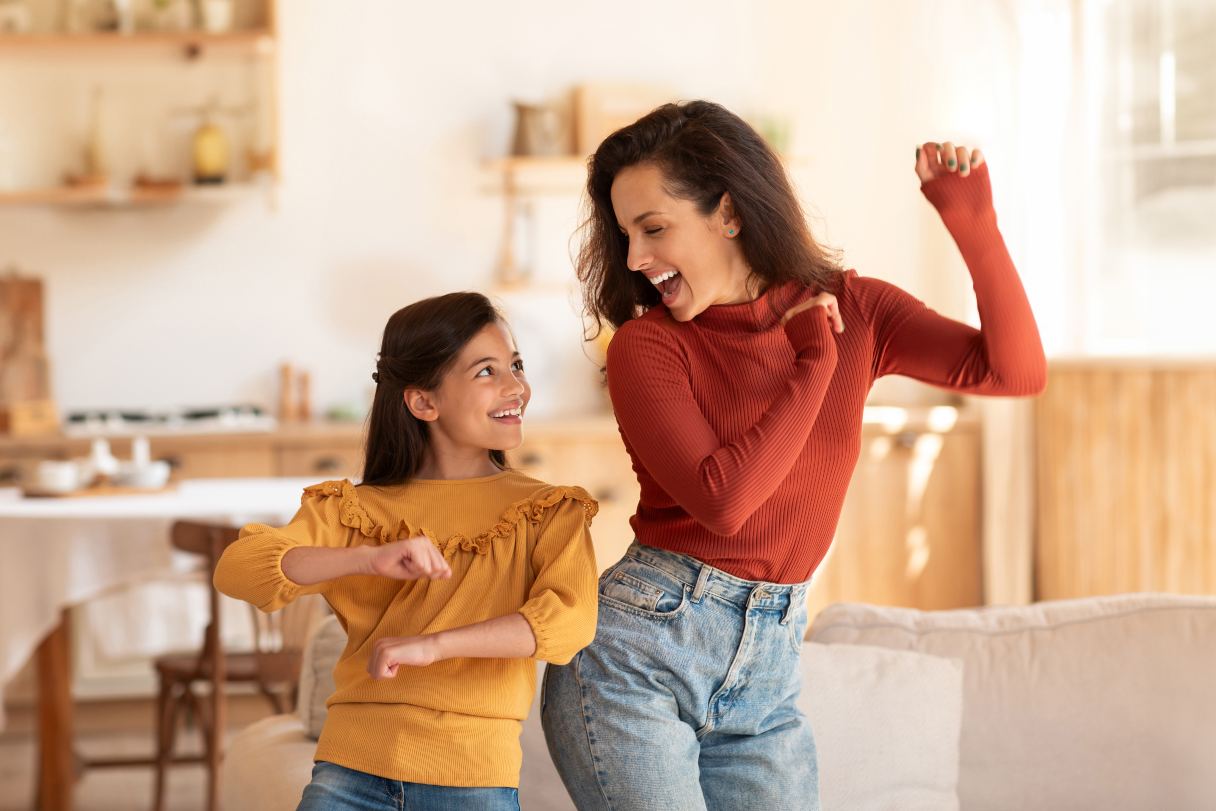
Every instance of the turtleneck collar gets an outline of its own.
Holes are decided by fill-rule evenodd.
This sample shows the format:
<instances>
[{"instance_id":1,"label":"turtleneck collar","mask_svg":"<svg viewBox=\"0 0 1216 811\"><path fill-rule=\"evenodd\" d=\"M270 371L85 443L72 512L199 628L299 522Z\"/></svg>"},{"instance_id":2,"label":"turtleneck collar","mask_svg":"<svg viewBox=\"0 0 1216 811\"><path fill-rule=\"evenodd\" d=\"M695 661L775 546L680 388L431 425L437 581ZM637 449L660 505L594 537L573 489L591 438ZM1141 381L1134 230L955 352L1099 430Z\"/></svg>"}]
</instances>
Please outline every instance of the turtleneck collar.
<instances>
[{"instance_id":1,"label":"turtleneck collar","mask_svg":"<svg viewBox=\"0 0 1216 811\"><path fill-rule=\"evenodd\" d=\"M791 306L800 286L795 282L773 284L754 300L735 304L713 305L694 317L692 323L705 328L724 331L762 331L776 326L787 308Z\"/></svg>"}]
</instances>

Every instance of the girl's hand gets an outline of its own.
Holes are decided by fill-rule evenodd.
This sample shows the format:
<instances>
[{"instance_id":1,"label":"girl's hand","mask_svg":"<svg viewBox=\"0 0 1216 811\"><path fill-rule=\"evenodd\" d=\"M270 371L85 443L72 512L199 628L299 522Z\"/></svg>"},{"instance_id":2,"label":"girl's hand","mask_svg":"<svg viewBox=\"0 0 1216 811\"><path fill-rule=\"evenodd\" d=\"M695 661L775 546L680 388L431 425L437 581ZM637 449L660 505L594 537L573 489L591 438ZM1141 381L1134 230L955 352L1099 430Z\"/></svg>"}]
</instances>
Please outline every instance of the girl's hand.
<instances>
[{"instance_id":1,"label":"girl's hand","mask_svg":"<svg viewBox=\"0 0 1216 811\"><path fill-rule=\"evenodd\" d=\"M917 148L915 170L922 184L944 174L957 172L961 177L967 177L973 169L983 164L984 158L979 149L969 150L964 146L955 147L952 143L928 142Z\"/></svg>"},{"instance_id":2,"label":"girl's hand","mask_svg":"<svg viewBox=\"0 0 1216 811\"><path fill-rule=\"evenodd\" d=\"M372 550L369 566L372 574L401 580L428 579L449 579L452 573L449 565L431 541L424 536L417 536L376 547Z\"/></svg>"},{"instance_id":3,"label":"girl's hand","mask_svg":"<svg viewBox=\"0 0 1216 811\"><path fill-rule=\"evenodd\" d=\"M800 312L817 306L824 308L835 332L840 333L844 331L844 327L836 297L829 293L821 293L799 304L786 311L780 322L783 325Z\"/></svg>"},{"instance_id":4,"label":"girl's hand","mask_svg":"<svg viewBox=\"0 0 1216 811\"><path fill-rule=\"evenodd\" d=\"M372 677L376 680L395 677L400 666L413 667L422 667L433 663L440 659L437 641L432 636L383 637L374 643L367 670Z\"/></svg>"}]
</instances>

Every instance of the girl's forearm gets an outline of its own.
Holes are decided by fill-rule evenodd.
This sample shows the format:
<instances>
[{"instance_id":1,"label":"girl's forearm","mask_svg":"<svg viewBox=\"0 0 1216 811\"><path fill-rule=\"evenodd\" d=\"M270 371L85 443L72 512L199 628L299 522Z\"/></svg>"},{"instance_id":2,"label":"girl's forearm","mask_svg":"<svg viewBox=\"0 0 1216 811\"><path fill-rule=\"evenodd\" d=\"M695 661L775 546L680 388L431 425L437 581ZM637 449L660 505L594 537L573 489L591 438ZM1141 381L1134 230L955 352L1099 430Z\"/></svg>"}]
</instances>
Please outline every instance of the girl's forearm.
<instances>
[{"instance_id":1,"label":"girl's forearm","mask_svg":"<svg viewBox=\"0 0 1216 811\"><path fill-rule=\"evenodd\" d=\"M284 575L293 582L299 585L311 585L350 575L368 575L373 574L370 567L370 553L375 548L364 546L345 548L305 547L293 547L283 556L280 564Z\"/></svg>"},{"instance_id":2,"label":"girl's forearm","mask_svg":"<svg viewBox=\"0 0 1216 811\"><path fill-rule=\"evenodd\" d=\"M430 636L440 659L463 657L476 658L526 658L532 656L536 649L536 641L531 626L521 613L513 613L484 621L439 632Z\"/></svg>"}]
</instances>

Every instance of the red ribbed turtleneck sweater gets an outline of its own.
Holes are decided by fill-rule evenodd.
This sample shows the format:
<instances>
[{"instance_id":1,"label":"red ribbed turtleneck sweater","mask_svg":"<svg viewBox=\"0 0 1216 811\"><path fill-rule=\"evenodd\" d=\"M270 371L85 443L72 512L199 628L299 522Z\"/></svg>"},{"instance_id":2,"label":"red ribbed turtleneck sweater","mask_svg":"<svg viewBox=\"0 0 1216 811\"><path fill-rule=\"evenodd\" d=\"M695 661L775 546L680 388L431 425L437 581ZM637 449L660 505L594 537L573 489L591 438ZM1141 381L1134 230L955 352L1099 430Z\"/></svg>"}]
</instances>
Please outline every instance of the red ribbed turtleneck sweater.
<instances>
[{"instance_id":1,"label":"red ribbed turtleneck sweater","mask_svg":"<svg viewBox=\"0 0 1216 811\"><path fill-rule=\"evenodd\" d=\"M834 334L822 307L809 308L781 327L778 314L814 293L791 284L770 289L754 302L710 307L687 323L676 322L662 304L620 327L609 346L607 362L608 383L616 417L641 486L640 501L631 523L640 543L687 554L744 579L788 583L806 581L828 552L860 447L863 406L873 382L882 375L900 374L961 393L1010 396L1036 394L1045 386L1046 366L1037 328L1024 291L996 224L986 163L965 178L949 173L921 185L957 244L973 278L982 329L978 330L940 315L895 286L847 271L835 291L846 331Z\"/></svg>"}]
</instances>

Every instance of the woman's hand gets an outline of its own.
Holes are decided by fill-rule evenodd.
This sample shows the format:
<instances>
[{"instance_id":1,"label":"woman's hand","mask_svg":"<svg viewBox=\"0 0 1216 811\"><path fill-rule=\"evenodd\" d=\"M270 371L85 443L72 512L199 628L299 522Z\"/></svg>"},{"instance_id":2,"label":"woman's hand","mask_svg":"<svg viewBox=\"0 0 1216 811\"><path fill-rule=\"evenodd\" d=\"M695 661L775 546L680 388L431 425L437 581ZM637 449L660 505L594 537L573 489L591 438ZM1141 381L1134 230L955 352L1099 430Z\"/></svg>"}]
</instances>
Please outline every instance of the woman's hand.
<instances>
[{"instance_id":1,"label":"woman's hand","mask_svg":"<svg viewBox=\"0 0 1216 811\"><path fill-rule=\"evenodd\" d=\"M820 293L812 298L798 304L786 311L780 322L782 326L799 313L813 307L823 307L833 326L834 332L840 333L844 331L844 327L836 297L829 293Z\"/></svg>"},{"instance_id":2,"label":"woman's hand","mask_svg":"<svg viewBox=\"0 0 1216 811\"><path fill-rule=\"evenodd\" d=\"M407 637L388 637L377 640L374 644L367 669L370 675L376 680L395 677L400 666L413 667L421 667L429 665L440 659L437 639L431 636L409 636Z\"/></svg>"},{"instance_id":3,"label":"woman's hand","mask_svg":"<svg viewBox=\"0 0 1216 811\"><path fill-rule=\"evenodd\" d=\"M369 565L372 574L401 580L428 579L449 579L452 573L449 565L431 541L424 536L417 536L376 547L371 554Z\"/></svg>"},{"instance_id":4,"label":"woman's hand","mask_svg":"<svg viewBox=\"0 0 1216 811\"><path fill-rule=\"evenodd\" d=\"M968 150L965 146L956 146L949 142L942 143L928 142L917 148L915 170L922 184L944 174L958 172L960 176L967 177L973 169L983 164L984 158L979 149Z\"/></svg>"}]
</instances>

